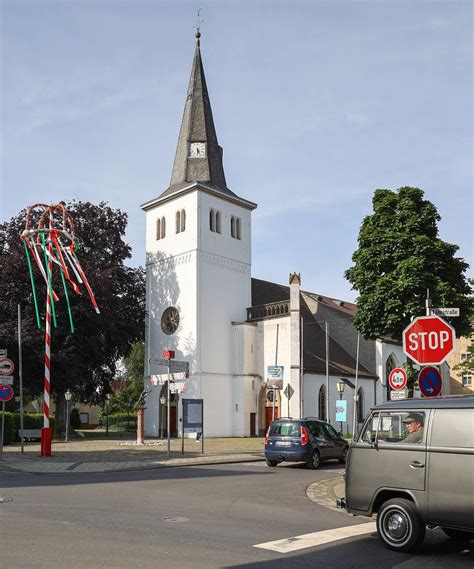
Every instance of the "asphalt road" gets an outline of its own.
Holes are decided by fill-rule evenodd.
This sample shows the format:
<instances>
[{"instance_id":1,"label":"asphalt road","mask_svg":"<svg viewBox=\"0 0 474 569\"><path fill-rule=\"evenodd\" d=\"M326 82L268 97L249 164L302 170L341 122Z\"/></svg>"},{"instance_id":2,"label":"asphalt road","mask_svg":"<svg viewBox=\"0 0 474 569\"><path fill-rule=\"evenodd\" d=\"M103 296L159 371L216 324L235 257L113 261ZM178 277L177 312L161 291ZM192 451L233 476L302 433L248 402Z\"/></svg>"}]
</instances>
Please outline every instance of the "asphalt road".
<instances>
[{"instance_id":1,"label":"asphalt road","mask_svg":"<svg viewBox=\"0 0 474 569\"><path fill-rule=\"evenodd\" d=\"M451 542L439 530L429 531L424 548L419 556L393 553L385 549L373 533L286 553L257 548L257 544L304 534L367 523L368 519L352 517L343 512L326 509L310 501L306 495L306 487L313 482L340 475L340 466L326 464L318 471L310 471L298 465L270 468L261 463L242 464L97 474L38 475L10 473L0 473L0 497L12 498L11 502L0 503L1 537L0 565L1 569L49 569L71 567L75 569L118 568L188 569L231 568L278 569L307 568L343 569L367 567L409 569L416 567L427 569L474 568L474 541L468 547Z\"/></svg>"}]
</instances>

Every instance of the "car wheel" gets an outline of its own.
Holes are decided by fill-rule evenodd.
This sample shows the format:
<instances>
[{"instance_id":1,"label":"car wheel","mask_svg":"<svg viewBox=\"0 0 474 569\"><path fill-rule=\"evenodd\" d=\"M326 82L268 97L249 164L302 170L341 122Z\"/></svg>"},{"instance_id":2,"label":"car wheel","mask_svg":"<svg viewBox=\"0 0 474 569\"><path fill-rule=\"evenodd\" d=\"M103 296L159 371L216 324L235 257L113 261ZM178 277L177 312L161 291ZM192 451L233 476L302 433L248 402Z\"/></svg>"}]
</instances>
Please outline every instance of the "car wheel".
<instances>
[{"instance_id":1,"label":"car wheel","mask_svg":"<svg viewBox=\"0 0 474 569\"><path fill-rule=\"evenodd\" d=\"M442 527L443 532L449 537L453 540L458 541L466 541L474 540L474 532L453 529L447 528Z\"/></svg>"},{"instance_id":2,"label":"car wheel","mask_svg":"<svg viewBox=\"0 0 474 569\"><path fill-rule=\"evenodd\" d=\"M310 469L318 469L320 465L320 456L318 450L315 450L310 458L307 463L307 467Z\"/></svg>"},{"instance_id":3,"label":"car wheel","mask_svg":"<svg viewBox=\"0 0 474 569\"><path fill-rule=\"evenodd\" d=\"M340 463L345 464L346 462L347 455L348 451L348 448L346 447L344 447L342 457L339 459L338 459Z\"/></svg>"},{"instance_id":4,"label":"car wheel","mask_svg":"<svg viewBox=\"0 0 474 569\"><path fill-rule=\"evenodd\" d=\"M411 552L416 550L422 543L425 535L426 529L424 522L422 520L414 503L409 500L401 498L398 498L389 500L382 505L377 514L377 529L379 536L387 547L395 551L404 552Z\"/></svg>"},{"instance_id":5,"label":"car wheel","mask_svg":"<svg viewBox=\"0 0 474 569\"><path fill-rule=\"evenodd\" d=\"M278 461L266 459L266 462L267 466L272 467L276 467L278 465Z\"/></svg>"}]
</instances>

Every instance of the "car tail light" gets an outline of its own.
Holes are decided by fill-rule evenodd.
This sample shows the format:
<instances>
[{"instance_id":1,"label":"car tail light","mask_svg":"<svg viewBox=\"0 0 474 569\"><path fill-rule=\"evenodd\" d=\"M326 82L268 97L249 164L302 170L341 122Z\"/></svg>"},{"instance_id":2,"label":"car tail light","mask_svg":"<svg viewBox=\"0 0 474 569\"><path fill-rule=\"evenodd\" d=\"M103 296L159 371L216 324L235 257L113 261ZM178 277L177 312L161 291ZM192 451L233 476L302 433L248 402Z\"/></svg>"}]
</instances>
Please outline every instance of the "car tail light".
<instances>
[{"instance_id":1,"label":"car tail light","mask_svg":"<svg viewBox=\"0 0 474 569\"><path fill-rule=\"evenodd\" d=\"M265 438L265 446L268 442L268 439L270 430L270 426L269 426L266 433Z\"/></svg>"},{"instance_id":2,"label":"car tail light","mask_svg":"<svg viewBox=\"0 0 474 569\"><path fill-rule=\"evenodd\" d=\"M307 427L301 426L301 444L304 445L308 444L308 432L306 428Z\"/></svg>"}]
</instances>

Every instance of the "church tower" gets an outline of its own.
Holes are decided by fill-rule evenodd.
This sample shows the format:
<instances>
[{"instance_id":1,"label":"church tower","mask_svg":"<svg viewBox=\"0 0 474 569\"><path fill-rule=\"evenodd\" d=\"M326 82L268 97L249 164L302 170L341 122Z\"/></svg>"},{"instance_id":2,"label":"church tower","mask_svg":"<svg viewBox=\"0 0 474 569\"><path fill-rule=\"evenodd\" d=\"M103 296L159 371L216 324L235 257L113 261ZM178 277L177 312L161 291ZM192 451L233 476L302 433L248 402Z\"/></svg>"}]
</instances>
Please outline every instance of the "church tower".
<instances>
[{"instance_id":1,"label":"church tower","mask_svg":"<svg viewBox=\"0 0 474 569\"><path fill-rule=\"evenodd\" d=\"M147 398L145 416L145 434L158 435L165 424L166 407L160 403L160 386L154 387L148 379L150 375L166 373L166 369L149 363L150 358L161 358L164 349L176 350L176 360L189 361L190 370L185 398L203 398L205 431L208 436L229 436L237 434L233 414L235 387L234 383L232 322L246 320L246 307L251 305L251 212L257 205L239 197L228 188L224 172L222 149L218 143L200 51L200 31L196 35L196 46L170 184L160 196L140 206L146 213L146 305L147 311L145 361L146 389L153 389ZM171 407L171 434L177 434L181 409L176 396Z\"/></svg>"}]
</instances>

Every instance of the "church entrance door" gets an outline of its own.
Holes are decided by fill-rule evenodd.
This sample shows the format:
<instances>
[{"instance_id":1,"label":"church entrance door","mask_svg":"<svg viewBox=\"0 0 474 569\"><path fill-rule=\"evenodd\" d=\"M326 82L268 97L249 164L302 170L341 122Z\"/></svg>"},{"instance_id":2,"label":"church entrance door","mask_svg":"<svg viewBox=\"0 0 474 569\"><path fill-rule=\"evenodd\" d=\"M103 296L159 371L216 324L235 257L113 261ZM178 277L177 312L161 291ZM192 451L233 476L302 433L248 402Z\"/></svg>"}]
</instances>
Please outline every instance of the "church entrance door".
<instances>
[{"instance_id":1,"label":"church entrance door","mask_svg":"<svg viewBox=\"0 0 474 569\"><path fill-rule=\"evenodd\" d=\"M273 407L266 407L265 409L266 423L265 428L265 432L267 431L268 427L271 423L272 421L273 411ZM278 412L278 408L279 407L275 406L275 420L277 420L279 416Z\"/></svg>"}]
</instances>

